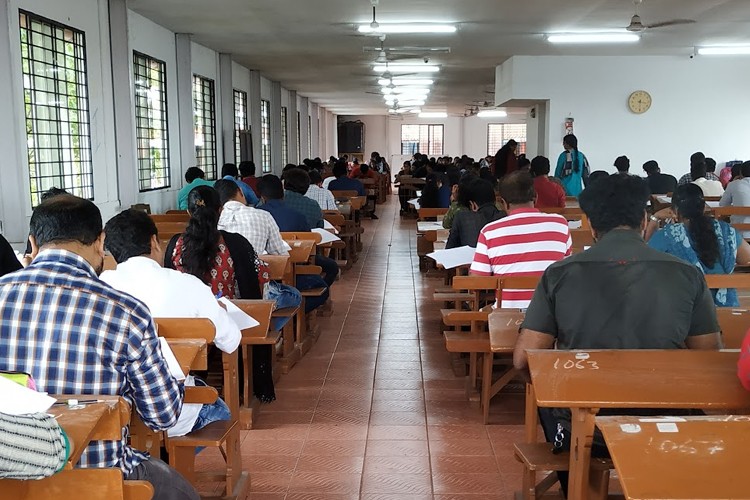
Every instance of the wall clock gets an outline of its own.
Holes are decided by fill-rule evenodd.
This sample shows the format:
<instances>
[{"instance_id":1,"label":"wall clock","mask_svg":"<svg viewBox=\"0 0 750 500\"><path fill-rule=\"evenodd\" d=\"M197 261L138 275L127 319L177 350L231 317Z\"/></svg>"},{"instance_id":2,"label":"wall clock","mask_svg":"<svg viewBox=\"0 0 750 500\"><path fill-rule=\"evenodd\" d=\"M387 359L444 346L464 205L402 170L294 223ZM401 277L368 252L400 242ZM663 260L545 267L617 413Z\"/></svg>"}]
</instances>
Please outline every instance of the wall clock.
<instances>
[{"instance_id":1,"label":"wall clock","mask_svg":"<svg viewBox=\"0 0 750 500\"><path fill-rule=\"evenodd\" d=\"M643 90L638 90L631 93L628 99L628 106L631 111L636 114L642 114L649 110L652 104L652 99L651 95L647 92Z\"/></svg>"}]
</instances>

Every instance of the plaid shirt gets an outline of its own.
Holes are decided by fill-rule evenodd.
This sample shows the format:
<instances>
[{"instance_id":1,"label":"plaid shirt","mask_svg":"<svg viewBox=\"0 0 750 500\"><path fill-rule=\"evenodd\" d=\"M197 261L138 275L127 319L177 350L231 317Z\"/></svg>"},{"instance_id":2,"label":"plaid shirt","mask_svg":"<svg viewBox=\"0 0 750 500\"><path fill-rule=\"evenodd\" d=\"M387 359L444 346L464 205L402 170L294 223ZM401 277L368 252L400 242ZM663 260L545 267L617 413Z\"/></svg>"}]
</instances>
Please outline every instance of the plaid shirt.
<instances>
[{"instance_id":1,"label":"plaid shirt","mask_svg":"<svg viewBox=\"0 0 750 500\"><path fill-rule=\"evenodd\" d=\"M324 227L324 220L321 208L316 202L305 196L289 190L285 190L284 195L284 203L287 207L297 211L303 214L311 228L319 227L320 228Z\"/></svg>"},{"instance_id":2,"label":"plaid shirt","mask_svg":"<svg viewBox=\"0 0 750 500\"><path fill-rule=\"evenodd\" d=\"M677 185L684 185L692 182L692 177L690 173L689 173L682 176L679 180ZM719 177L713 172L707 172L705 178L708 180L716 181L720 181Z\"/></svg>"},{"instance_id":3,"label":"plaid shirt","mask_svg":"<svg viewBox=\"0 0 750 500\"><path fill-rule=\"evenodd\" d=\"M335 199L332 192L326 189L324 189L312 183L306 192L305 196L317 202L322 210L337 210Z\"/></svg>"},{"instance_id":4,"label":"plaid shirt","mask_svg":"<svg viewBox=\"0 0 750 500\"><path fill-rule=\"evenodd\" d=\"M120 395L130 403L147 426L154 430L166 430L176 423L182 404L182 388L171 375L161 352L154 324L147 308L139 301L110 287L98 279L93 268L82 257L64 250L47 250L40 253L28 268L0 278L0 370L28 372L33 376L39 389L54 394ZM128 429L124 427L121 441L94 441L84 451L78 466L85 468L118 467L126 474L148 457L127 445Z\"/></svg>"},{"instance_id":5,"label":"plaid shirt","mask_svg":"<svg viewBox=\"0 0 750 500\"><path fill-rule=\"evenodd\" d=\"M218 228L225 231L240 234L248 240L258 254L266 253L276 255L287 255L286 247L281 237L279 227L271 214L266 211L246 206L236 201L228 201L224 206L218 222Z\"/></svg>"}]
</instances>

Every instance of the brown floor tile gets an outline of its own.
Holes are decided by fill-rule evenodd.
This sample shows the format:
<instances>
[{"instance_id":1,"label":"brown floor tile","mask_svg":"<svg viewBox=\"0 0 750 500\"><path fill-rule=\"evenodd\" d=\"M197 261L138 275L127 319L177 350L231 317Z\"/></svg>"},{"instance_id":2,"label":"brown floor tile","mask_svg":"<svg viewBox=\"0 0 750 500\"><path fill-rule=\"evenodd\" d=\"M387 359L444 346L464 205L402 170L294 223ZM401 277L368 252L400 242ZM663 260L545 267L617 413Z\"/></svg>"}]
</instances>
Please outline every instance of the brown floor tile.
<instances>
[{"instance_id":1,"label":"brown floor tile","mask_svg":"<svg viewBox=\"0 0 750 500\"><path fill-rule=\"evenodd\" d=\"M427 441L427 433L424 426L412 426L385 425L381 426L370 426L368 434L368 440L414 440Z\"/></svg>"},{"instance_id":2,"label":"brown floor tile","mask_svg":"<svg viewBox=\"0 0 750 500\"><path fill-rule=\"evenodd\" d=\"M304 441L300 440L280 440L268 440L246 441L241 444L241 451L243 455L298 455L303 446Z\"/></svg>"},{"instance_id":3,"label":"brown floor tile","mask_svg":"<svg viewBox=\"0 0 750 500\"><path fill-rule=\"evenodd\" d=\"M295 469L298 459L297 455L251 455L243 454L242 461L243 470L250 472L251 476L251 481L254 481L254 473L292 473Z\"/></svg>"},{"instance_id":4,"label":"brown floor tile","mask_svg":"<svg viewBox=\"0 0 750 500\"><path fill-rule=\"evenodd\" d=\"M493 456L493 451L488 439L455 439L453 440L429 440L430 454L433 456L447 455L454 456Z\"/></svg>"},{"instance_id":5,"label":"brown floor tile","mask_svg":"<svg viewBox=\"0 0 750 500\"><path fill-rule=\"evenodd\" d=\"M374 390L422 390L423 384L421 380L398 380L376 379L374 385Z\"/></svg>"},{"instance_id":6,"label":"brown floor tile","mask_svg":"<svg viewBox=\"0 0 750 500\"><path fill-rule=\"evenodd\" d=\"M403 474L431 474L429 457L422 457L402 456L398 457L394 456L373 456L371 455L366 457L364 464L364 474L382 473Z\"/></svg>"},{"instance_id":7,"label":"brown floor tile","mask_svg":"<svg viewBox=\"0 0 750 500\"><path fill-rule=\"evenodd\" d=\"M468 494L468 493L489 495L498 493L505 490L505 486L499 473L483 474L478 473L462 474L451 474L437 473L432 476L435 494Z\"/></svg>"},{"instance_id":8,"label":"brown floor tile","mask_svg":"<svg viewBox=\"0 0 750 500\"><path fill-rule=\"evenodd\" d=\"M296 466L296 471L307 472L334 472L356 474L362 473L363 469L364 457L358 457L336 456L320 455L301 456Z\"/></svg>"},{"instance_id":9,"label":"brown floor tile","mask_svg":"<svg viewBox=\"0 0 750 500\"><path fill-rule=\"evenodd\" d=\"M397 425L399 426L406 425L425 426L425 414L423 409L411 412L407 411L371 411L370 426L389 425Z\"/></svg>"},{"instance_id":10,"label":"brown floor tile","mask_svg":"<svg viewBox=\"0 0 750 500\"><path fill-rule=\"evenodd\" d=\"M311 440L337 440L354 441L366 439L368 426L367 423L352 424L342 423L340 424L334 423L311 424L308 439Z\"/></svg>"},{"instance_id":11,"label":"brown floor tile","mask_svg":"<svg viewBox=\"0 0 750 500\"><path fill-rule=\"evenodd\" d=\"M360 491L361 474L357 473L317 472L295 472L291 480L289 487L289 492L314 493L347 494L356 494Z\"/></svg>"},{"instance_id":12,"label":"brown floor tile","mask_svg":"<svg viewBox=\"0 0 750 500\"><path fill-rule=\"evenodd\" d=\"M374 390L373 395L373 401L378 400L395 401L399 400L406 401L419 401L423 400L423 390L403 389L390 389L386 390L380 389L378 390Z\"/></svg>"},{"instance_id":13,"label":"brown floor tile","mask_svg":"<svg viewBox=\"0 0 750 500\"><path fill-rule=\"evenodd\" d=\"M432 473L499 473L498 464L492 460L488 460L486 456L432 455Z\"/></svg>"},{"instance_id":14,"label":"brown floor tile","mask_svg":"<svg viewBox=\"0 0 750 500\"><path fill-rule=\"evenodd\" d=\"M367 442L366 456L429 456L428 446L426 441L407 440L372 440Z\"/></svg>"},{"instance_id":15,"label":"brown floor tile","mask_svg":"<svg viewBox=\"0 0 750 500\"><path fill-rule=\"evenodd\" d=\"M428 494L432 492L431 478L429 474L393 474L389 473L383 474L367 474L363 474L362 487L362 493L372 492L383 493L414 494Z\"/></svg>"},{"instance_id":16,"label":"brown floor tile","mask_svg":"<svg viewBox=\"0 0 750 500\"><path fill-rule=\"evenodd\" d=\"M372 408L372 412L412 412L419 413L423 415L425 414L425 407L424 402L420 400L415 401L411 401L389 400L381 399L373 401Z\"/></svg>"},{"instance_id":17,"label":"brown floor tile","mask_svg":"<svg viewBox=\"0 0 750 500\"><path fill-rule=\"evenodd\" d=\"M361 497L356 494L342 494L320 493L290 493L285 498L285 500L357 500Z\"/></svg>"},{"instance_id":18,"label":"brown floor tile","mask_svg":"<svg viewBox=\"0 0 750 500\"><path fill-rule=\"evenodd\" d=\"M428 426L428 432L430 440L475 439L486 439L488 436L486 426L479 424L470 424L466 425L432 425Z\"/></svg>"},{"instance_id":19,"label":"brown floor tile","mask_svg":"<svg viewBox=\"0 0 750 500\"><path fill-rule=\"evenodd\" d=\"M301 452L301 456L317 455L340 456L344 456L365 457L366 440L356 441L341 441L319 440L310 439L305 442Z\"/></svg>"},{"instance_id":20,"label":"brown floor tile","mask_svg":"<svg viewBox=\"0 0 750 500\"><path fill-rule=\"evenodd\" d=\"M250 488L251 493L261 492L264 493L286 493L291 482L292 473L253 473Z\"/></svg>"}]
</instances>

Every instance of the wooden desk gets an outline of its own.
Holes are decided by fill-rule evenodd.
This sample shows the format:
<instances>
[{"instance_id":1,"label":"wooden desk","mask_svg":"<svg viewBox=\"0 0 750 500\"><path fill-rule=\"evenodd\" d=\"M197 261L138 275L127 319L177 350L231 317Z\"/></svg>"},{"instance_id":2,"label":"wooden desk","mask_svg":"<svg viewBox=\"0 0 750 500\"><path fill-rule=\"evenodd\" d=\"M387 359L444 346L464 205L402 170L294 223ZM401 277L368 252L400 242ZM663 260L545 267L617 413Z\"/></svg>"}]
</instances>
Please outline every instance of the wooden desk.
<instances>
[{"instance_id":1,"label":"wooden desk","mask_svg":"<svg viewBox=\"0 0 750 500\"><path fill-rule=\"evenodd\" d=\"M289 260L292 264L307 263L313 254L316 243L311 240L292 240L287 242L291 248L289 252Z\"/></svg>"},{"instance_id":2,"label":"wooden desk","mask_svg":"<svg viewBox=\"0 0 750 500\"><path fill-rule=\"evenodd\" d=\"M746 463L750 440L750 418L729 416L709 417L684 417L671 424L644 422L642 417L596 417L596 423L605 439L627 499L639 500L656 499L666 500L671 499L730 499L750 498L746 482L740 469Z\"/></svg>"},{"instance_id":3,"label":"wooden desk","mask_svg":"<svg viewBox=\"0 0 750 500\"><path fill-rule=\"evenodd\" d=\"M73 469L80 459L83 452L92 441L105 440L120 440L122 436L122 428L128 425L130 417L130 407L120 396L89 395L59 395L54 397L59 401L67 404L54 406L47 412L56 416L59 424L68 436L71 444L71 456L62 471L50 477L36 481L28 481L0 479L0 498L18 500L36 500L48 498L57 498L63 495L74 495L80 498L95 500L127 499L149 500L154 491L150 484L143 481L123 481L122 474L119 468L91 469ZM88 400L92 399L105 400L101 403L86 404L83 408L73 409L67 406L68 399Z\"/></svg>"},{"instance_id":4,"label":"wooden desk","mask_svg":"<svg viewBox=\"0 0 750 500\"><path fill-rule=\"evenodd\" d=\"M750 408L750 395L741 385L736 374L737 352L674 350L634 350L580 351L528 350L529 368L539 407L571 408L572 414L569 499L580 500L588 497L590 460L596 413L602 408L724 409L737 409Z\"/></svg>"},{"instance_id":5,"label":"wooden desk","mask_svg":"<svg viewBox=\"0 0 750 500\"><path fill-rule=\"evenodd\" d=\"M207 342L203 339L182 339L170 338L166 341L173 352L183 371L186 374L195 369L204 369L207 364Z\"/></svg>"},{"instance_id":6,"label":"wooden desk","mask_svg":"<svg viewBox=\"0 0 750 500\"><path fill-rule=\"evenodd\" d=\"M444 229L442 222L436 221L417 221L417 232L423 234L429 231L439 231Z\"/></svg>"},{"instance_id":7,"label":"wooden desk","mask_svg":"<svg viewBox=\"0 0 750 500\"><path fill-rule=\"evenodd\" d=\"M519 329L525 318L525 312L517 309L496 309L488 316L488 323L491 351L497 353L508 353L512 354L518 337Z\"/></svg>"}]
</instances>

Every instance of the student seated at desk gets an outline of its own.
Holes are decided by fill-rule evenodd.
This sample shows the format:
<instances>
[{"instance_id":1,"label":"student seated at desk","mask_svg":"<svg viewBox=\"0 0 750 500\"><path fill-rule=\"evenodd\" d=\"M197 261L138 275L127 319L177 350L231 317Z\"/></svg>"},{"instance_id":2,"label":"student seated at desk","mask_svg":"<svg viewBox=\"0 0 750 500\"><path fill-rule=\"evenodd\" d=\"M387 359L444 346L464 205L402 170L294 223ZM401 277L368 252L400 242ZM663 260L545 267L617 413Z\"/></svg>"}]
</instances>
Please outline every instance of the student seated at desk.
<instances>
[{"instance_id":1,"label":"student seated at desk","mask_svg":"<svg viewBox=\"0 0 750 500\"><path fill-rule=\"evenodd\" d=\"M122 212L109 220L105 226L105 249L111 253L117 263L117 270L106 270L101 275L101 280L119 290L129 294L144 302L149 308L153 316L161 318L209 318L216 329L214 345L224 352L231 353L237 349L241 338L241 333L226 311L217 301L209 287L195 276L162 267L164 253L159 242L156 225L146 213L130 209ZM214 404L185 404L176 425L167 431L170 437L181 436L204 427L212 422L231 419L230 410L220 397ZM202 380L187 376L186 385L206 385Z\"/></svg>"},{"instance_id":2,"label":"student seated at desk","mask_svg":"<svg viewBox=\"0 0 750 500\"><path fill-rule=\"evenodd\" d=\"M310 178L307 172L300 168L294 168L288 170L283 173L282 178L284 186L284 204L288 207L302 213L305 217L310 228L324 228L324 219L321 207L316 201L306 196L311 183Z\"/></svg>"},{"instance_id":3,"label":"student seated at desk","mask_svg":"<svg viewBox=\"0 0 750 500\"><path fill-rule=\"evenodd\" d=\"M252 245L241 235L219 230L218 226L219 214L222 208L217 190L206 186L198 186L188 195L188 211L191 217L185 232L174 236L167 246L164 258L164 266L196 277L210 288L214 297L225 297L229 299L261 299L263 286L268 280L267 269L259 259ZM272 357L271 346L254 346L254 393L261 402L272 402L275 398L271 367Z\"/></svg>"},{"instance_id":4,"label":"student seated at desk","mask_svg":"<svg viewBox=\"0 0 750 500\"><path fill-rule=\"evenodd\" d=\"M540 276L549 265L570 255L572 243L569 226L566 219L560 215L543 213L534 207L536 196L530 174L523 172L515 172L505 176L501 181L500 190L503 201L507 207L507 216L494 222L487 224L480 232L473 261L470 270L470 274L485 276L495 275L504 276ZM522 309L527 307L533 294L533 290L502 290L502 304L495 303L495 307Z\"/></svg>"},{"instance_id":5,"label":"student seated at desk","mask_svg":"<svg viewBox=\"0 0 750 500\"><path fill-rule=\"evenodd\" d=\"M245 237L258 252L274 255L288 255L288 246L281 237L279 228L271 214L267 211L249 207L244 204L244 197L236 184L226 180L219 180L214 187L218 193L223 207L219 218L218 229L239 234ZM297 288L271 280L268 285L263 298L275 301L275 309L280 309L300 306L302 298ZM287 317L272 317L271 329L279 332L291 318Z\"/></svg>"},{"instance_id":6,"label":"student seated at desk","mask_svg":"<svg viewBox=\"0 0 750 500\"><path fill-rule=\"evenodd\" d=\"M705 203L702 190L694 184L685 184L677 188L672 198L672 208L666 208L649 217L645 237L651 247L679 258L691 264L706 274L732 274L736 264L750 264L750 246L742 237L741 233L725 222L714 219L705 214ZM735 289L711 290L716 306L735 307L739 306L739 300ZM661 221L670 221L663 229L658 229Z\"/></svg>"},{"instance_id":7,"label":"student seated at desk","mask_svg":"<svg viewBox=\"0 0 750 500\"><path fill-rule=\"evenodd\" d=\"M552 349L556 342L558 349L719 349L721 342L714 304L702 274L694 265L648 247L641 236L648 220L646 211L649 191L646 181L636 176L612 175L592 183L580 195L580 204L590 221L596 244L588 250L551 265L545 271L529 305L514 352L514 366L523 372L528 368L526 349ZM540 418L548 443L560 443L563 449L570 447L570 411L566 409L540 409ZM594 456L606 456L606 448L598 433L591 451ZM558 473L563 489L567 492L567 473ZM666 414L663 410L637 412L633 414ZM622 410L613 410L611 414L628 414Z\"/></svg>"},{"instance_id":8,"label":"student seated at desk","mask_svg":"<svg viewBox=\"0 0 750 500\"><path fill-rule=\"evenodd\" d=\"M53 394L96 394L121 396L134 408L146 426L155 431L167 430L175 425L182 407L183 389L172 376L162 355L154 323L146 306L138 300L111 287L98 279L104 263L104 238L100 211L92 202L69 195L59 195L36 206L31 218L30 238L34 260L27 268L0 278L0 370L30 373L40 390ZM126 430L121 441L93 441L84 451L78 466L85 468L119 467L126 479L150 481L155 488L154 499L199 499L196 491L180 474L163 462L130 448ZM42 355L37 348L42 345L49 346Z\"/></svg>"},{"instance_id":9,"label":"student seated at desk","mask_svg":"<svg viewBox=\"0 0 750 500\"><path fill-rule=\"evenodd\" d=\"M356 191L358 196L365 196L365 192L364 185L358 179L351 179L347 177L347 166L345 161L339 160L333 168L333 175L336 179L329 182L328 189L332 191Z\"/></svg>"},{"instance_id":10,"label":"student seated at desk","mask_svg":"<svg viewBox=\"0 0 750 500\"><path fill-rule=\"evenodd\" d=\"M13 249L6 239L0 234L0 277L23 268Z\"/></svg>"},{"instance_id":11,"label":"student seated at desk","mask_svg":"<svg viewBox=\"0 0 750 500\"><path fill-rule=\"evenodd\" d=\"M305 194L306 197L311 199L317 203L321 210L338 210L335 199L331 191L322 187L323 180L319 171L313 169L309 173L310 184Z\"/></svg>"},{"instance_id":12,"label":"student seated at desk","mask_svg":"<svg viewBox=\"0 0 750 500\"><path fill-rule=\"evenodd\" d=\"M284 201L284 190L281 180L273 174L268 174L262 177L259 187L263 203L259 208L271 214L282 232L310 232L311 229L304 216L299 212L288 207ZM317 288L326 288L326 292L319 297L308 297L305 303L305 313L309 312L323 305L329 299L329 292L328 288L335 280L339 272L339 268L335 261L326 257L318 255L315 258L315 264L321 266L324 274L324 278L314 275L303 275L297 276L296 288L302 291Z\"/></svg>"},{"instance_id":13,"label":"student seated at desk","mask_svg":"<svg viewBox=\"0 0 750 500\"><path fill-rule=\"evenodd\" d=\"M462 183L458 193L460 205L470 207L465 210L458 211L455 215L446 245L446 249L468 246L476 248L480 232L486 225L506 216L505 212L498 209L495 204L495 192L490 182L473 177L468 183Z\"/></svg>"},{"instance_id":14,"label":"student seated at desk","mask_svg":"<svg viewBox=\"0 0 750 500\"><path fill-rule=\"evenodd\" d=\"M203 170L198 167L189 167L184 175L186 185L179 190L177 198L177 206L179 210L187 210L187 198L189 193L196 187L201 185L208 186L213 186L214 182L205 180L205 174Z\"/></svg>"}]
</instances>

